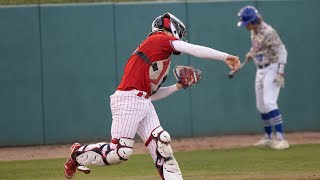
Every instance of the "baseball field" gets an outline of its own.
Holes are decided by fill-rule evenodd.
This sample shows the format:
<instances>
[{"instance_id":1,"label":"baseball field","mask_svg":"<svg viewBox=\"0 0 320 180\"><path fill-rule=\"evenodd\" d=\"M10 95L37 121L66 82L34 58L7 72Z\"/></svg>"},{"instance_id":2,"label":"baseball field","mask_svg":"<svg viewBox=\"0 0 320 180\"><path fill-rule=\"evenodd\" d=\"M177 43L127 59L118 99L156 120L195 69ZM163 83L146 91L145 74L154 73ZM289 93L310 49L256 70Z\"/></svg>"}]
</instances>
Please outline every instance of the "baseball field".
<instances>
[{"instance_id":1,"label":"baseball field","mask_svg":"<svg viewBox=\"0 0 320 180\"><path fill-rule=\"evenodd\" d=\"M267 148L256 148L249 145L260 137L258 136L234 136L176 140L172 145L176 149L175 156L178 161L182 171L185 180L211 180L215 179L236 180L292 180L296 179L303 180L320 180L320 152L319 133L293 133L287 135L292 145L289 149L280 151ZM60 158L67 154L67 145L65 146L29 147L2 148L0 152L0 179L9 180L60 180L64 179L63 172L63 164L66 158ZM104 179L113 180L149 180L160 179L155 169L151 157L142 149L146 150L141 142L136 142L135 147L136 151L129 161L119 165L115 166L104 167L94 166L90 175L86 175L78 172L73 179L86 180L100 180ZM195 150L197 146L201 150ZM17 160L19 159L28 159L26 160Z\"/></svg>"}]
</instances>

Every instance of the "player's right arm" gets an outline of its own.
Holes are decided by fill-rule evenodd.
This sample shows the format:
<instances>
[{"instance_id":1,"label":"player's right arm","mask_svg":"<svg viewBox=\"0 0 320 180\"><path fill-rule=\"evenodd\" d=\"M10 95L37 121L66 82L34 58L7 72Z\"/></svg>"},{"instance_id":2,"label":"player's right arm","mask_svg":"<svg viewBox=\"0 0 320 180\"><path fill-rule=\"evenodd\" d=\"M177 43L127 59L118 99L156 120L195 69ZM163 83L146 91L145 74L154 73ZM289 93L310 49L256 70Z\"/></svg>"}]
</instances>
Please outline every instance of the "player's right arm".
<instances>
[{"instance_id":1,"label":"player's right arm","mask_svg":"<svg viewBox=\"0 0 320 180\"><path fill-rule=\"evenodd\" d=\"M254 52L253 48L250 48L249 52L246 54L246 59L249 60L253 60L254 56Z\"/></svg>"},{"instance_id":2,"label":"player's right arm","mask_svg":"<svg viewBox=\"0 0 320 180\"><path fill-rule=\"evenodd\" d=\"M207 47L193 44L178 40L174 40L176 41L172 41L172 45L177 52L185 53L190 55L204 59L219 60L224 61L231 69L235 69L239 68L240 64L239 58L236 56L232 55Z\"/></svg>"}]
</instances>

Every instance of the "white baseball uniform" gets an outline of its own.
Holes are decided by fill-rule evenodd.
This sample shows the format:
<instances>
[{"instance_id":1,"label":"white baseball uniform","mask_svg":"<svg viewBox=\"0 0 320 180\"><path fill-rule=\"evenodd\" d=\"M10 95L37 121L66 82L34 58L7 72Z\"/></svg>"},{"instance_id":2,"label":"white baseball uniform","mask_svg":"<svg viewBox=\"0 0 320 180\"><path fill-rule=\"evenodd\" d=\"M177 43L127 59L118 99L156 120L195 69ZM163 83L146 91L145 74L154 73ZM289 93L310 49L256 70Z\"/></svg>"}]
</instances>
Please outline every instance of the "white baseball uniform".
<instances>
[{"instance_id":1,"label":"white baseball uniform","mask_svg":"<svg viewBox=\"0 0 320 180\"><path fill-rule=\"evenodd\" d=\"M283 139L282 116L280 113L277 103L278 98L280 90L280 86L276 83L276 79L280 67L283 74L284 65L287 63L287 51L278 34L271 26L266 23L262 21L258 28L258 32L251 31L251 36L252 46L248 54L252 56L256 66L257 67L255 83L256 101L257 108L261 115L265 129L275 125L277 134L280 140ZM269 129L267 135L269 138L273 138Z\"/></svg>"}]
</instances>

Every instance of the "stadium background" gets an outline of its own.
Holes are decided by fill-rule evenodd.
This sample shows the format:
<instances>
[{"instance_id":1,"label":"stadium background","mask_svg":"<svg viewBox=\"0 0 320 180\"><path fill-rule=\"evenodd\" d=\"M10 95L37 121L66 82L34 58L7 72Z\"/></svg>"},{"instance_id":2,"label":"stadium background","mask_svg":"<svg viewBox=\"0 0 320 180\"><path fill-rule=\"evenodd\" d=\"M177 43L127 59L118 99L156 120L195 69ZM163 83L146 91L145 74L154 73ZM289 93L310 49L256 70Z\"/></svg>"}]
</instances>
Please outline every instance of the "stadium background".
<instances>
[{"instance_id":1,"label":"stadium background","mask_svg":"<svg viewBox=\"0 0 320 180\"><path fill-rule=\"evenodd\" d=\"M184 21L188 28L189 42L211 47L238 55L243 58L250 45L248 31L236 27L237 12L242 6L250 4L256 6L263 15L264 19L278 30L288 50L288 64L286 68L286 88L282 90L279 101L287 131L320 131L320 99L318 95L320 88L317 72L317 52L320 48L317 41L320 37L318 32L320 15L318 9L320 2L316 0L300 1L289 1L232 1L129 3L115 3L51 4L19 6L0 6L0 69L1 88L0 93L0 146L29 145L67 143L75 141L89 141L110 138L111 116L108 97L113 93L121 77L124 64L137 45L148 35L153 18L165 12L171 12ZM254 67L252 63L232 80L227 79L228 68L222 62L212 62L184 55L173 57L173 66L177 64L191 64L203 70L205 78L200 85L190 90L177 93L166 99L155 103L162 125L175 137L188 137L214 135L259 133L261 126L255 106L254 91ZM174 83L174 79L171 75L166 84Z\"/></svg>"}]
</instances>

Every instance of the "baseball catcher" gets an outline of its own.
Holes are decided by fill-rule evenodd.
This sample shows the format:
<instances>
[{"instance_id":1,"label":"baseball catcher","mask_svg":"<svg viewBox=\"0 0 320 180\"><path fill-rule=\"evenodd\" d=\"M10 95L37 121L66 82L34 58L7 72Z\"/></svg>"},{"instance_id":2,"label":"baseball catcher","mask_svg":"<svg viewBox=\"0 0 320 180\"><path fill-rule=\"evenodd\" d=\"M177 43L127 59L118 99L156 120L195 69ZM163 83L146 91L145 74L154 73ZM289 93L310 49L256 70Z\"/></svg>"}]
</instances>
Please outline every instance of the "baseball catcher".
<instances>
[{"instance_id":1,"label":"baseball catcher","mask_svg":"<svg viewBox=\"0 0 320 180\"><path fill-rule=\"evenodd\" d=\"M160 100L181 89L190 87L199 83L201 79L201 71L191 66L177 66L174 70L174 74L178 82L170 86L162 87L169 73L172 55L188 54L199 58L213 60L219 60L227 65L232 69L239 69L240 62L238 57L207 47L189 43L187 41L187 29L183 22L175 16L170 13L166 13L155 18L151 25L151 31L147 38L139 45L129 58L125 66L122 79L114 94L110 96L110 104L112 116L111 135L111 142L83 145L76 143L71 147L70 154L64 166L64 173L66 178L71 179L78 170L88 174L90 170L86 165L104 165L106 166L119 164L129 160L133 152L133 147L136 134L141 138L149 152L154 162L160 177L164 180L182 180L183 178L178 164L175 158L170 144L171 140L170 134L161 126L160 121L152 101Z\"/></svg>"}]
</instances>

